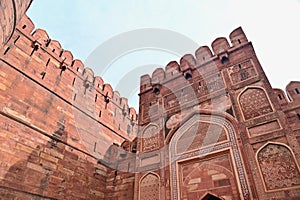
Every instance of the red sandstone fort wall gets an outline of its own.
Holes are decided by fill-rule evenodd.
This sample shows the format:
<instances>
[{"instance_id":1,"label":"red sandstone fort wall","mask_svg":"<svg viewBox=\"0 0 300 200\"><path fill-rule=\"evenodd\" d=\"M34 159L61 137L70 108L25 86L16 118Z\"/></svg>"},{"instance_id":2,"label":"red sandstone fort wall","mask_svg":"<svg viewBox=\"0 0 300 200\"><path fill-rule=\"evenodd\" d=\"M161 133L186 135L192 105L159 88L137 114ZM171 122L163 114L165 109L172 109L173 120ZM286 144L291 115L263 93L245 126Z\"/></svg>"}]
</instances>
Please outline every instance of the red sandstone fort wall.
<instances>
[{"instance_id":1,"label":"red sandstone fort wall","mask_svg":"<svg viewBox=\"0 0 300 200\"><path fill-rule=\"evenodd\" d=\"M287 86L286 91L288 99L282 90L272 88L258 60L253 47L240 27L229 35L231 44L223 37L218 38L212 42L211 48L203 46L196 50L195 56L188 54L182 57L179 62L172 61L164 69L158 68L150 75L141 76L139 119L140 128L138 140L138 149L141 153L137 163L141 163L138 167L144 172L136 175L135 198L148 199L156 194L160 194L160 198L171 199L199 199L204 198L208 191L225 199L296 199L300 197L299 166L300 157L299 128L300 124L299 105L300 96L299 92L300 82L292 82ZM209 132L204 122L198 123L197 118L198 114L200 119L207 115L211 117L211 122L214 122L213 116L220 116L229 121L233 128L225 131L230 135L222 134L218 135L218 140L210 139ZM214 148L219 150L210 149L208 153L202 156L197 150L204 150L211 144L207 141L214 141ZM292 176L281 174L280 169L286 169ZM180 154L184 159L176 158L176 150L180 149ZM173 157L177 159L176 164L168 163ZM167 162L168 168L161 167L162 162ZM148 179L153 179L151 187L147 185ZM229 171L238 171L238 175L227 173ZM281 160L277 163L273 160L277 157ZM163 187L155 187L155 181ZM194 154L202 158L190 156ZM225 144L228 139L231 144ZM286 167L285 162L292 167ZM276 148L276 153L271 151ZM238 166L244 166L238 170ZM268 173L267 169L273 171ZM191 140L191 145L187 143ZM198 173L193 173L194 169ZM224 177L219 179L215 177Z\"/></svg>"},{"instance_id":2,"label":"red sandstone fort wall","mask_svg":"<svg viewBox=\"0 0 300 200\"><path fill-rule=\"evenodd\" d=\"M64 50L58 42L50 39L46 32L40 29L34 30L34 25L28 17L24 16L18 26L9 42L1 49L0 72L1 142L0 146L1 168L1 194L8 198L15 198L23 196L30 199L35 196L47 199L110 199L104 195L114 196L114 189L109 187L110 177L119 179L119 174L115 177L114 171L102 165L97 163L98 159L111 159L105 157L106 152L113 143L121 145L125 141L130 141L135 138L137 126L137 115L134 108L129 108L126 98L120 96L119 91L114 91L110 85L104 83L101 77L95 77L92 70L84 67L83 63L79 60L74 60L71 52ZM123 193L132 194L132 190L128 190L126 185ZM126 178L118 182L121 186Z\"/></svg>"},{"instance_id":3,"label":"red sandstone fort wall","mask_svg":"<svg viewBox=\"0 0 300 200\"><path fill-rule=\"evenodd\" d=\"M300 82L291 82L286 89L286 94L281 90L272 88L255 54L252 44L248 40L240 27L229 35L231 45L224 36L212 42L211 49L205 45L196 50L195 57L190 54L183 56L179 63L172 61L164 68L156 69L151 76L141 76L139 119L135 110L127 105L127 99L123 97L100 77L95 76L92 70L84 66L81 61L73 58L71 52L64 50L58 42L51 39L44 30L36 29L28 17L24 16L8 42L0 51L0 180L0 195L7 199L119 199L204 199L214 195L226 199L296 199L300 197L300 104ZM211 125L220 132L220 137L214 141L214 132L207 131ZM191 132L196 134L190 145L184 146ZM137 156L120 152L119 145L124 151L137 152ZM179 155L185 159L178 158L174 164L169 160ZM113 168L106 167L107 163L114 164ZM195 156L198 151L207 153ZM137 122L140 126L137 131Z\"/></svg>"},{"instance_id":4,"label":"red sandstone fort wall","mask_svg":"<svg viewBox=\"0 0 300 200\"><path fill-rule=\"evenodd\" d=\"M0 48L9 40L13 33L17 25L23 16L25 12L30 5L32 1L33 0L1 0L0 3L0 8L1 12L0 19L0 28L1 26L0 35Z\"/></svg>"}]
</instances>

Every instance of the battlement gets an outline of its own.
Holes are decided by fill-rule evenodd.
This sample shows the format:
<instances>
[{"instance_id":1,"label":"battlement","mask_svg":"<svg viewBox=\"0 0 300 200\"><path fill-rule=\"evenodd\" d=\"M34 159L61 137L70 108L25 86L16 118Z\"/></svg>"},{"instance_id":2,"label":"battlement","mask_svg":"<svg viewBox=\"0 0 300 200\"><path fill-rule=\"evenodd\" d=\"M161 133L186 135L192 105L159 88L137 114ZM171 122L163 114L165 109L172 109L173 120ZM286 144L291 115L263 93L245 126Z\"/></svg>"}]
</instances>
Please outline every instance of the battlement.
<instances>
[{"instance_id":1,"label":"battlement","mask_svg":"<svg viewBox=\"0 0 300 200\"><path fill-rule=\"evenodd\" d=\"M34 24L26 14L21 20L17 27L15 32L11 39L3 49L4 60L16 67L23 73L45 88L54 93L58 96L110 129L116 133L120 133L122 140L115 139L116 142L121 144L124 139L131 140L135 138L137 129L137 113L135 109L129 106L127 98L120 96L119 92L114 90L110 84L103 81L102 77L96 76L91 68L86 67L81 60L75 59L72 53L68 50L64 50L62 46L58 41L51 39L46 31L41 29L36 29Z\"/></svg>"},{"instance_id":2,"label":"battlement","mask_svg":"<svg viewBox=\"0 0 300 200\"><path fill-rule=\"evenodd\" d=\"M133 107L129 107L128 100L124 97L120 97L119 91L114 91L110 84L104 82L102 78L98 76L95 76L93 71L91 68L85 67L82 61L77 59L74 59L72 54L69 50L64 50L59 42L55 40L50 39L50 38L46 31L41 29L36 29L33 23L28 16L24 16L20 22L17 28L20 32L24 33L27 37L33 41L33 45L36 45L35 48L41 48L59 62L64 69L64 70L68 70L76 72L77 77L83 79L88 82L92 84L93 87L96 91L110 99L115 104L120 107L124 108L124 107L131 111L128 113L137 113ZM130 116L131 119L136 120L138 116Z\"/></svg>"},{"instance_id":3,"label":"battlement","mask_svg":"<svg viewBox=\"0 0 300 200\"><path fill-rule=\"evenodd\" d=\"M175 61L171 61L165 68L166 69L159 68L153 71L152 76L146 74L146 75L141 76L140 82L141 84L141 93L149 89L153 86L178 76L179 74L185 77L190 76L191 71L196 68L200 68L210 63L215 61L223 63L228 59L228 53L248 43L248 40L241 27L239 27L230 33L229 37L231 45L231 47L228 41L225 37L220 37L214 40L211 45L212 50L207 46L202 46L198 48L195 52L195 56L191 54L187 54L182 57L179 62Z\"/></svg>"}]
</instances>

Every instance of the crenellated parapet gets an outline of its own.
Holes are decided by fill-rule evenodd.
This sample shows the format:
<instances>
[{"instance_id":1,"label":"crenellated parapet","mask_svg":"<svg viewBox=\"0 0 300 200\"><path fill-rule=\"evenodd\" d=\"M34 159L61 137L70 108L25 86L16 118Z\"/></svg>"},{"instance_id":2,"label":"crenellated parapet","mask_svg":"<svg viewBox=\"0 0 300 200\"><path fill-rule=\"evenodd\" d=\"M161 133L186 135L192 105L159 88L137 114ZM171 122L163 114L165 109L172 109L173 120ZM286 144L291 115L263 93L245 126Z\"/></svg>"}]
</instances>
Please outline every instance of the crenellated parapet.
<instances>
[{"instance_id":1,"label":"crenellated parapet","mask_svg":"<svg viewBox=\"0 0 300 200\"><path fill-rule=\"evenodd\" d=\"M283 112L284 112L288 123L294 130L299 130L300 128L299 119L300 121L300 82L298 81L291 81L286 87L285 93L283 90L279 89L273 89L275 96L281 107Z\"/></svg>"},{"instance_id":2,"label":"crenellated parapet","mask_svg":"<svg viewBox=\"0 0 300 200\"><path fill-rule=\"evenodd\" d=\"M111 130L124 139L131 140L135 137L137 128L137 113L134 108L130 107L126 98L120 96L119 92L114 90L110 84L104 82L102 78L94 74L93 70L85 66L81 60L75 59L70 51L63 49L62 45L57 41L50 38L46 31L41 29L36 29L32 21L25 15L16 28L16 30L10 41L4 47L1 52L5 61L14 66L21 72L62 99L75 107L98 122ZM116 140L114 141L119 143L122 141Z\"/></svg>"},{"instance_id":3,"label":"crenellated parapet","mask_svg":"<svg viewBox=\"0 0 300 200\"><path fill-rule=\"evenodd\" d=\"M289 102L284 91L282 89L278 89L277 88L273 89L273 91L280 105L283 106L287 105Z\"/></svg>"},{"instance_id":4,"label":"crenellated parapet","mask_svg":"<svg viewBox=\"0 0 300 200\"><path fill-rule=\"evenodd\" d=\"M291 81L286 87L286 92L290 101L299 101L300 99L300 82L298 81Z\"/></svg>"},{"instance_id":5,"label":"crenellated parapet","mask_svg":"<svg viewBox=\"0 0 300 200\"><path fill-rule=\"evenodd\" d=\"M179 75L183 76L187 79L191 78L192 74L194 73L195 69L202 70L205 74L211 73L210 69L205 69L205 67L211 63L215 63L216 66L219 66L218 62L223 64L227 62L229 58L229 54L236 49L248 44L248 40L241 27L239 27L229 34L230 44L225 37L221 37L214 40L211 45L211 49L207 46L201 46L195 51L195 55L189 54L184 55L180 60L179 63L175 61L171 61L164 69L160 68L156 69L152 74L152 76L148 75L141 76L141 94L154 85L165 82L169 81L175 77Z\"/></svg>"},{"instance_id":6,"label":"crenellated parapet","mask_svg":"<svg viewBox=\"0 0 300 200\"><path fill-rule=\"evenodd\" d=\"M275 95L281 106L285 106L292 103L300 101L300 82L298 81L291 81L286 87L285 93L282 89L276 89L278 88L273 89Z\"/></svg>"}]
</instances>

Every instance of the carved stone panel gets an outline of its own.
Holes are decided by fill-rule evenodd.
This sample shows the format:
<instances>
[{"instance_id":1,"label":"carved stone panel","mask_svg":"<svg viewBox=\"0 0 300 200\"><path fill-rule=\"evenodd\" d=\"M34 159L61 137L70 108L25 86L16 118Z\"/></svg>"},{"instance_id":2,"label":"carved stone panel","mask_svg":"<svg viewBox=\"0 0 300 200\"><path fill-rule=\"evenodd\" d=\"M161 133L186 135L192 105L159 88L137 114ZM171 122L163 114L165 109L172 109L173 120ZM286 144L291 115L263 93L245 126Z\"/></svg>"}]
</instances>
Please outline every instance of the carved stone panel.
<instances>
[{"instance_id":1,"label":"carved stone panel","mask_svg":"<svg viewBox=\"0 0 300 200\"><path fill-rule=\"evenodd\" d=\"M227 136L226 132L223 127L220 126L212 123L202 122L198 123L196 123L187 130L179 139L177 143L176 153L179 154L190 151L196 150L204 146L212 145L228 139Z\"/></svg>"},{"instance_id":2,"label":"carved stone panel","mask_svg":"<svg viewBox=\"0 0 300 200\"><path fill-rule=\"evenodd\" d=\"M231 189L237 187L229 154L218 156L207 159L199 160L192 160L183 162L179 164L179 171L180 195L180 199L200 199L201 196L205 195L208 191L212 191L219 196L228 198L229 199L239 199L239 195L237 191Z\"/></svg>"},{"instance_id":3,"label":"carved stone panel","mask_svg":"<svg viewBox=\"0 0 300 200\"><path fill-rule=\"evenodd\" d=\"M196 104L200 102L203 97L206 97L212 94L221 90L225 87L224 81L221 73L216 73L212 75L202 78L195 82L191 85L187 85L187 86L179 90L173 92L165 96L164 97L164 101L165 109L169 110L170 109L182 108L187 105Z\"/></svg>"},{"instance_id":4,"label":"carved stone panel","mask_svg":"<svg viewBox=\"0 0 300 200\"><path fill-rule=\"evenodd\" d=\"M247 60L247 61L241 63L237 65L230 67L228 70L229 76L230 74L231 82L234 84L236 84L254 77L257 76L257 73L253 63L251 60Z\"/></svg>"},{"instance_id":5,"label":"carved stone panel","mask_svg":"<svg viewBox=\"0 0 300 200\"><path fill-rule=\"evenodd\" d=\"M266 190L272 190L288 188L296 186L300 186L300 176L299 169L293 156L291 152L288 148L283 145L275 144L268 144L257 153L257 158L264 182L265 182Z\"/></svg>"},{"instance_id":6,"label":"carved stone panel","mask_svg":"<svg viewBox=\"0 0 300 200\"><path fill-rule=\"evenodd\" d=\"M159 178L157 175L150 173L149 174L142 178L141 182L140 183L140 200L159 200Z\"/></svg>"},{"instance_id":7,"label":"carved stone panel","mask_svg":"<svg viewBox=\"0 0 300 200\"><path fill-rule=\"evenodd\" d=\"M249 88L241 94L239 100L240 106L245 120L246 120L257 117L263 115L273 112L273 111L272 107L264 90L259 88Z\"/></svg>"},{"instance_id":8,"label":"carved stone panel","mask_svg":"<svg viewBox=\"0 0 300 200\"><path fill-rule=\"evenodd\" d=\"M144 131L142 135L142 151L146 152L149 151L157 150L159 147L159 127L154 125L149 125Z\"/></svg>"},{"instance_id":9,"label":"carved stone panel","mask_svg":"<svg viewBox=\"0 0 300 200\"><path fill-rule=\"evenodd\" d=\"M184 194L180 192L185 190L180 189L185 181L187 181L182 179L187 176L183 171L187 172L187 173L193 169L184 169L179 167L178 163L187 163L190 159L200 158L201 166L201 170L204 163L203 160L209 158L215 151L219 156L221 151L226 152L230 149L230 152L233 163L230 164L233 168L227 168L230 172L234 168L238 172L239 175L234 179L239 186L240 187L235 186L232 195L235 197L231 199L239 199L239 196L241 196L246 200L253 199L251 194L249 188L247 181L247 176L243 167L244 163L243 162L238 148L236 134L232 125L228 121L218 117L212 117L201 115L201 120L198 115L194 115L194 116L184 123L176 132L172 138L169 148L170 156L169 160L167 160L171 162L171 167L170 172L171 176L172 199L176 200L180 199L184 199L179 196L187 194L188 197L186 199L200 199L204 194L207 190L200 193L198 192L193 193L188 192ZM186 151L180 155L176 154L178 149L178 144L182 138L194 124L199 123L206 122L224 128L226 133L227 140L215 143L213 146L207 146L203 145L196 150ZM207 178L202 179L202 177L194 177L190 184L202 183L207 184ZM230 159L226 160L228 161L225 165L225 160L222 159L215 162L222 161L220 166L225 166L230 163ZM228 180L221 181L214 184L219 185L228 184ZM199 186L191 186L190 191L191 190ZM222 191L227 191L227 189L222 186ZM193 168L194 164L190 164L191 168ZM180 182L176 181L178 180L183 180ZM205 166L203 169L208 169ZM213 163L214 167L216 163ZM230 183L231 186L231 180Z\"/></svg>"}]
</instances>

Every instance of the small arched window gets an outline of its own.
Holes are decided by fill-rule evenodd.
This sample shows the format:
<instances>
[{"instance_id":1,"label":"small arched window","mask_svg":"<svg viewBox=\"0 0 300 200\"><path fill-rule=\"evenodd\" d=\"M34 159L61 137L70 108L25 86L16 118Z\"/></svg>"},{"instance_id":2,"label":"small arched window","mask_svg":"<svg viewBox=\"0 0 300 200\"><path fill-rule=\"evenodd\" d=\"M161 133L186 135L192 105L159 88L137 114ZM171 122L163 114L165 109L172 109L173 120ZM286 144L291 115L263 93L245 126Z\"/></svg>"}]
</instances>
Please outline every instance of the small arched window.
<instances>
[{"instance_id":1,"label":"small arched window","mask_svg":"<svg viewBox=\"0 0 300 200\"><path fill-rule=\"evenodd\" d=\"M186 72L185 77L186 80L190 80L192 77L193 76L189 73L187 73Z\"/></svg>"},{"instance_id":2,"label":"small arched window","mask_svg":"<svg viewBox=\"0 0 300 200\"><path fill-rule=\"evenodd\" d=\"M202 198L200 199L203 200L222 200L222 199L212 194L209 193L207 194Z\"/></svg>"},{"instance_id":3,"label":"small arched window","mask_svg":"<svg viewBox=\"0 0 300 200\"><path fill-rule=\"evenodd\" d=\"M221 60L222 65L223 64L229 61L228 57L224 56L223 56Z\"/></svg>"},{"instance_id":4,"label":"small arched window","mask_svg":"<svg viewBox=\"0 0 300 200\"><path fill-rule=\"evenodd\" d=\"M153 91L157 96L160 92L159 88L155 87L153 90Z\"/></svg>"}]
</instances>

